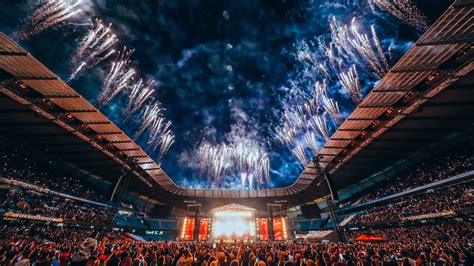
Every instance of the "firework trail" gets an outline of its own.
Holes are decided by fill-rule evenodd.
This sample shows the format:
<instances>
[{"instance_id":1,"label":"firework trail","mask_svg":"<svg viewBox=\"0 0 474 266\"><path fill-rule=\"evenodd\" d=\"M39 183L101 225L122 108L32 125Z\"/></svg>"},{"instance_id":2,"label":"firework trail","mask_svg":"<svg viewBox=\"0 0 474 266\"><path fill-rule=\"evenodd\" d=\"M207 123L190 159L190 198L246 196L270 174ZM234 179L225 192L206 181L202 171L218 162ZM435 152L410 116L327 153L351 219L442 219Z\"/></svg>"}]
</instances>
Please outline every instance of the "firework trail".
<instances>
[{"instance_id":1,"label":"firework trail","mask_svg":"<svg viewBox=\"0 0 474 266\"><path fill-rule=\"evenodd\" d=\"M174 142L174 134L170 131L171 123L169 120L167 123L163 117L156 117L154 122L150 128L150 132L147 144L149 145L149 150L155 151L160 145L160 157L168 150L171 143L165 143L162 141L170 141Z\"/></svg>"},{"instance_id":2,"label":"firework trail","mask_svg":"<svg viewBox=\"0 0 474 266\"><path fill-rule=\"evenodd\" d=\"M112 47L118 41L115 35L110 32L110 23L108 27L103 25L101 20L96 20L95 22L81 41L81 44L73 55L71 60L73 65L78 65L71 75L68 81L75 79L79 74L95 66L115 53L115 51Z\"/></svg>"},{"instance_id":3,"label":"firework trail","mask_svg":"<svg viewBox=\"0 0 474 266\"><path fill-rule=\"evenodd\" d=\"M240 173L241 182L243 185L247 182L251 187L253 182L253 176L257 177L257 183L261 185L266 179L266 182L270 182L269 168L270 167L268 154L255 142L247 140L243 140L238 143L212 145L212 144L205 142L201 143L197 152L198 165L202 173L214 178L214 183L219 183L224 175L229 174L229 171L236 171Z\"/></svg>"},{"instance_id":4,"label":"firework trail","mask_svg":"<svg viewBox=\"0 0 474 266\"><path fill-rule=\"evenodd\" d=\"M352 47L351 41L353 38L350 31L348 26L343 24L337 20L334 15L331 19L330 24L332 43L338 55L343 57L347 60L357 60L357 56Z\"/></svg>"},{"instance_id":5,"label":"firework trail","mask_svg":"<svg viewBox=\"0 0 474 266\"><path fill-rule=\"evenodd\" d=\"M289 125L285 123L283 126L277 128L275 133L275 137L278 142L282 144L290 146L295 138L297 134L294 128L291 128Z\"/></svg>"},{"instance_id":6,"label":"firework trail","mask_svg":"<svg viewBox=\"0 0 474 266\"><path fill-rule=\"evenodd\" d=\"M371 25L371 28L372 38L374 42L378 53L380 58L381 59L385 69L389 71L390 67L384 53L379 40L376 33L374 25Z\"/></svg>"},{"instance_id":7,"label":"firework trail","mask_svg":"<svg viewBox=\"0 0 474 266\"><path fill-rule=\"evenodd\" d=\"M135 75L135 70L130 67L130 61L129 59L134 50L128 50L124 48L123 52L120 53L117 60L113 62L110 70L105 79L100 93L97 98L99 107L107 104L117 95L123 90L129 86L129 84L133 79L134 73Z\"/></svg>"},{"instance_id":8,"label":"firework trail","mask_svg":"<svg viewBox=\"0 0 474 266\"><path fill-rule=\"evenodd\" d=\"M162 157L167 153L171 146L174 142L175 138L175 135L170 131L168 131L160 137L160 158L164 158Z\"/></svg>"},{"instance_id":9,"label":"firework trail","mask_svg":"<svg viewBox=\"0 0 474 266\"><path fill-rule=\"evenodd\" d=\"M326 112L327 112L333 121L336 125L340 125L342 122L343 118L341 113L337 102L327 96L327 84L325 80L322 83L318 82L316 83L315 88L315 93L316 97L320 99L321 104Z\"/></svg>"},{"instance_id":10,"label":"firework trail","mask_svg":"<svg viewBox=\"0 0 474 266\"><path fill-rule=\"evenodd\" d=\"M159 102L154 103L146 106L142 114L143 119L141 123L140 127L133 137L136 142L146 130L149 130L149 134L147 140L148 150L155 151L160 147L160 151L158 156L158 160L161 160L174 142L175 136L171 130L171 122L166 120L163 115L162 111L165 110L161 106Z\"/></svg>"},{"instance_id":11,"label":"firework trail","mask_svg":"<svg viewBox=\"0 0 474 266\"><path fill-rule=\"evenodd\" d=\"M148 145L152 145L153 149L157 149L156 148L159 143L159 136L160 136L162 132L166 131L166 127L165 129L166 123L165 118L160 114L158 114L153 117L153 121L151 125L150 124L150 129L148 139ZM169 129L170 124L167 124L167 125ZM155 146L154 143L158 143Z\"/></svg>"},{"instance_id":12,"label":"firework trail","mask_svg":"<svg viewBox=\"0 0 474 266\"><path fill-rule=\"evenodd\" d=\"M352 45L365 60L376 76L381 78L385 75L389 68L387 63L386 67L380 62L381 60L377 57L376 53L372 47L371 43L368 36L366 34L362 34L358 32L355 18L353 18L351 25L351 30L355 38L351 40ZM377 38L372 40L374 41L376 48L380 47L380 43L379 43ZM376 37L375 30L372 26L373 35ZM382 63L385 59L382 51L381 55L384 59L383 58Z\"/></svg>"},{"instance_id":13,"label":"firework trail","mask_svg":"<svg viewBox=\"0 0 474 266\"><path fill-rule=\"evenodd\" d=\"M31 16L29 17L24 25L20 27L19 31L16 34L19 39L24 40L28 39L32 36L36 35L47 29L55 26L71 18L77 14L82 11L78 7L82 0L73 1L59 0L50 0L45 3L37 8Z\"/></svg>"},{"instance_id":14,"label":"firework trail","mask_svg":"<svg viewBox=\"0 0 474 266\"><path fill-rule=\"evenodd\" d=\"M231 148L227 145L223 144L219 145L213 145L209 143L202 143L199 148L197 156L199 160L199 165L202 173L209 173L209 177L210 176L214 177L214 182L219 183L222 177L226 172L231 165L232 158L231 155Z\"/></svg>"},{"instance_id":15,"label":"firework trail","mask_svg":"<svg viewBox=\"0 0 474 266\"><path fill-rule=\"evenodd\" d=\"M330 139L329 138L329 131L326 120L327 113L325 111L322 115L314 116L311 118L310 123L311 128L316 132L317 132L326 140Z\"/></svg>"},{"instance_id":16,"label":"firework trail","mask_svg":"<svg viewBox=\"0 0 474 266\"><path fill-rule=\"evenodd\" d=\"M341 24L343 23L337 21L335 17L332 17L330 24L332 39L338 53L345 61L354 62L361 66L368 65L376 77L380 78L384 76L388 70L389 67L376 34L374 27L371 28L372 34L372 43L367 34L360 33L357 27L355 18L352 19L350 26ZM339 68L341 68L343 61L339 58ZM359 60L363 58L363 62ZM374 50L373 46L377 47Z\"/></svg>"},{"instance_id":17,"label":"firework trail","mask_svg":"<svg viewBox=\"0 0 474 266\"><path fill-rule=\"evenodd\" d=\"M138 80L140 81L134 83L131 88L128 99L126 108L124 113L125 117L125 122L142 107L145 102L149 99L153 92L152 88L155 81L152 81L147 84L144 84L142 79Z\"/></svg>"},{"instance_id":18,"label":"firework trail","mask_svg":"<svg viewBox=\"0 0 474 266\"><path fill-rule=\"evenodd\" d=\"M247 175L245 173L241 173L240 178L241 176L241 186L244 187L245 187L246 182L247 178Z\"/></svg>"},{"instance_id":19,"label":"firework trail","mask_svg":"<svg viewBox=\"0 0 474 266\"><path fill-rule=\"evenodd\" d=\"M243 141L232 145L232 152L233 158L237 164L237 168L239 172L252 172L256 173L258 183L262 185L264 177L267 182L271 181L270 180L269 173L269 160L268 155L257 143L250 141Z\"/></svg>"},{"instance_id":20,"label":"firework trail","mask_svg":"<svg viewBox=\"0 0 474 266\"><path fill-rule=\"evenodd\" d=\"M369 0L369 3L373 11L377 8L384 10L388 12L395 17L400 20L407 24L420 30L424 30L428 27L428 23L427 19L415 5L409 0Z\"/></svg>"},{"instance_id":21,"label":"firework trail","mask_svg":"<svg viewBox=\"0 0 474 266\"><path fill-rule=\"evenodd\" d=\"M313 156L317 156L317 155L319 151L319 146L317 142L317 137L315 133L313 132L306 132L304 135L304 139L309 146L313 154Z\"/></svg>"},{"instance_id":22,"label":"firework trail","mask_svg":"<svg viewBox=\"0 0 474 266\"><path fill-rule=\"evenodd\" d=\"M339 75L340 83L343 88L344 88L351 98L356 104L360 103L361 99L361 94L359 78L357 72L356 67L353 65L348 71Z\"/></svg>"},{"instance_id":23,"label":"firework trail","mask_svg":"<svg viewBox=\"0 0 474 266\"><path fill-rule=\"evenodd\" d=\"M146 106L144 111L142 115L143 119L140 127L134 136L135 141L150 127L154 124L155 124L157 119L162 116L162 109L160 104L156 102L154 103Z\"/></svg>"},{"instance_id":24,"label":"firework trail","mask_svg":"<svg viewBox=\"0 0 474 266\"><path fill-rule=\"evenodd\" d=\"M303 166L304 168L309 162L309 161L304 148L302 144L298 144L294 149L293 147L292 152L294 155L299 161Z\"/></svg>"}]
</instances>

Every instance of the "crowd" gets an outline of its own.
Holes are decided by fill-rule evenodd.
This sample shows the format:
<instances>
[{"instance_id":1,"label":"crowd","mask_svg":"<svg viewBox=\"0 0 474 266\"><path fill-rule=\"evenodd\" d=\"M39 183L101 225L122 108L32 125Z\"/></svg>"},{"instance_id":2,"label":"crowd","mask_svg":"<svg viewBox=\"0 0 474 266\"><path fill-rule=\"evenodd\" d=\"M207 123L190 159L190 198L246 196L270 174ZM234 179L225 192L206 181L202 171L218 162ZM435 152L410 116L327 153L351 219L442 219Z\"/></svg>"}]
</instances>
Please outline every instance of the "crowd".
<instances>
[{"instance_id":1,"label":"crowd","mask_svg":"<svg viewBox=\"0 0 474 266\"><path fill-rule=\"evenodd\" d=\"M385 204L379 207L375 207L365 211L361 214L357 215L353 220L354 224L362 223L366 224L375 222L393 220L416 215L438 213L445 211L453 211L471 207L474 207L474 197L473 193L474 185L474 181L471 181L434 190L429 190L423 193L401 198L394 201L387 205Z\"/></svg>"},{"instance_id":2,"label":"crowd","mask_svg":"<svg viewBox=\"0 0 474 266\"><path fill-rule=\"evenodd\" d=\"M360 199L357 203L361 203L373 200L386 196L391 195L424 185L453 176L457 174L463 173L474 169L474 157L472 145L468 144L463 147L453 147L449 153L430 159L406 170L389 177L374 188Z\"/></svg>"},{"instance_id":3,"label":"crowd","mask_svg":"<svg viewBox=\"0 0 474 266\"><path fill-rule=\"evenodd\" d=\"M104 202L105 200L103 191L99 191L89 184L74 176L66 174L62 171L58 171L58 167L51 162L49 162L39 160L33 156L16 148L2 146L0 150L0 177L11 178L22 181L59 192L61 192L82 198L100 202Z\"/></svg>"},{"instance_id":4,"label":"crowd","mask_svg":"<svg viewBox=\"0 0 474 266\"><path fill-rule=\"evenodd\" d=\"M458 219L454 220L448 220L431 224L414 225L410 226L378 229L367 229L363 231L354 231L347 234L350 239L363 234L385 238L382 245L396 247L402 255L408 258L412 265L452 265L473 265L472 257L474 250L474 234L472 221ZM385 256L390 254L384 254L381 258Z\"/></svg>"},{"instance_id":5,"label":"crowd","mask_svg":"<svg viewBox=\"0 0 474 266\"><path fill-rule=\"evenodd\" d=\"M5 237L0 240L0 265L7 265L82 265L116 265L127 266L131 265L144 266L160 265L175 266L290 266L343 265L472 265L472 256L473 234L469 224L463 221L452 221L439 224L405 228L395 228L365 232L385 237L388 241L376 242L323 243L314 241L305 241L234 243L190 242L172 241L168 242L138 241L114 233L104 234L99 237L97 233L88 230L59 228L47 228L39 226L5 226L0 229L0 233ZM348 236L353 237L362 232L351 232Z\"/></svg>"},{"instance_id":6,"label":"crowd","mask_svg":"<svg viewBox=\"0 0 474 266\"><path fill-rule=\"evenodd\" d=\"M106 207L102 207L64 198L61 198L18 187L14 187L7 190L3 189L0 190L2 200L0 202L0 210L6 212L13 212L22 214L37 215L49 218L60 218L73 221L74 222L84 222L92 224L100 224L106 221L109 211Z\"/></svg>"}]
</instances>

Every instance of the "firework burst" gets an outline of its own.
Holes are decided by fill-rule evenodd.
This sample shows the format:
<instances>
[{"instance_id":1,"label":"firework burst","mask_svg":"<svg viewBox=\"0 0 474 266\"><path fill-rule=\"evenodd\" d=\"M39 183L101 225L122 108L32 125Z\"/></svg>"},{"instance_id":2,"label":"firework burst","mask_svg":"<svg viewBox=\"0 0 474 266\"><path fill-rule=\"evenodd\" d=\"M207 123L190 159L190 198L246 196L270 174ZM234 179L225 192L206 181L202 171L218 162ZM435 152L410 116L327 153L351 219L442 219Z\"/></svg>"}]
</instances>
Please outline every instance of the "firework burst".
<instances>
[{"instance_id":1,"label":"firework burst","mask_svg":"<svg viewBox=\"0 0 474 266\"><path fill-rule=\"evenodd\" d=\"M354 62L361 66L367 65L372 71L373 75L379 78L383 77L388 70L389 66L382 50L380 42L375 32L375 28L371 27L372 38L370 39L368 35L360 33L358 29L356 19L353 18L350 25L345 25L340 22L334 17L332 17L330 25L332 39L338 53L338 55L342 57L339 64L339 69L341 69L342 60L349 62Z\"/></svg>"},{"instance_id":2,"label":"firework burst","mask_svg":"<svg viewBox=\"0 0 474 266\"><path fill-rule=\"evenodd\" d=\"M319 98L320 102L324 109L329 115L333 121L336 125L340 125L342 122L343 117L341 113L337 102L327 96L327 84L325 79L322 83L318 82L316 83L315 88L315 97Z\"/></svg>"},{"instance_id":3,"label":"firework burst","mask_svg":"<svg viewBox=\"0 0 474 266\"><path fill-rule=\"evenodd\" d=\"M29 38L42 32L47 29L55 26L73 17L82 11L78 7L82 0L73 1L59 0L50 0L38 7L33 13L26 21L24 25L20 27L19 31L16 34L19 39L25 40Z\"/></svg>"},{"instance_id":4,"label":"firework burst","mask_svg":"<svg viewBox=\"0 0 474 266\"><path fill-rule=\"evenodd\" d=\"M152 81L144 85L142 78L140 80L134 83L131 87L130 92L128 96L127 106L124 112L125 120L126 121L141 108L146 101L151 98L153 91L152 87L156 81Z\"/></svg>"},{"instance_id":5,"label":"firework burst","mask_svg":"<svg viewBox=\"0 0 474 266\"><path fill-rule=\"evenodd\" d=\"M315 133L309 131L304 134L304 139L306 143L307 143L313 154L313 156L316 156L318 154L319 150L319 146L317 142L317 137Z\"/></svg>"},{"instance_id":6,"label":"firework burst","mask_svg":"<svg viewBox=\"0 0 474 266\"><path fill-rule=\"evenodd\" d=\"M100 63L102 61L108 58L116 52L112 47L118 41L115 35L110 32L110 24L106 27L101 20L96 20L92 25L87 34L83 38L79 47L73 55L71 60L72 64L77 66L72 73L68 81L75 79L78 75Z\"/></svg>"},{"instance_id":7,"label":"firework burst","mask_svg":"<svg viewBox=\"0 0 474 266\"><path fill-rule=\"evenodd\" d=\"M200 145L197 152L197 156L199 160L199 166L202 174L206 174L210 177L214 177L214 182L219 183L223 175L231 165L231 148L227 145L223 144L219 145L213 145L209 143L205 142Z\"/></svg>"},{"instance_id":8,"label":"firework burst","mask_svg":"<svg viewBox=\"0 0 474 266\"><path fill-rule=\"evenodd\" d=\"M207 142L201 143L197 152L198 164L202 174L206 174L210 177L213 177L215 183L219 183L225 175L230 174L231 171L240 176L242 185L248 184L250 188L253 186L253 182L256 181L258 185L262 185L264 180L268 183L270 180L269 170L270 166L268 154L255 142L250 140L243 140L238 143L224 144L213 145ZM255 181L253 178L254 176L258 178Z\"/></svg>"},{"instance_id":9,"label":"firework burst","mask_svg":"<svg viewBox=\"0 0 474 266\"><path fill-rule=\"evenodd\" d=\"M130 61L129 59L134 50L128 50L125 48L119 55L117 60L112 63L111 67L109 72L105 78L101 91L97 99L99 107L107 104L117 95L122 91L129 86L129 84L133 79L135 73L134 69L130 67Z\"/></svg>"},{"instance_id":10,"label":"firework burst","mask_svg":"<svg viewBox=\"0 0 474 266\"><path fill-rule=\"evenodd\" d=\"M163 158L166 153L167 153L171 146L174 142L175 138L175 135L169 130L163 134L160 138L160 150L159 159Z\"/></svg>"},{"instance_id":11,"label":"firework burst","mask_svg":"<svg viewBox=\"0 0 474 266\"><path fill-rule=\"evenodd\" d=\"M398 19L411 26L421 30L425 30L428 26L428 22L426 18L416 6L409 0L369 0L369 4L374 11L378 8L390 13L392 15Z\"/></svg>"},{"instance_id":12,"label":"firework burst","mask_svg":"<svg viewBox=\"0 0 474 266\"><path fill-rule=\"evenodd\" d=\"M340 83L342 87L348 94L354 102L354 103L358 104L361 100L361 94L359 78L357 72L356 67L353 65L347 72L343 73L342 72L339 76Z\"/></svg>"},{"instance_id":13,"label":"firework burst","mask_svg":"<svg viewBox=\"0 0 474 266\"><path fill-rule=\"evenodd\" d=\"M309 162L304 146L302 144L298 144L295 148L292 149L292 152L294 155L303 166L305 167Z\"/></svg>"},{"instance_id":14,"label":"firework burst","mask_svg":"<svg viewBox=\"0 0 474 266\"><path fill-rule=\"evenodd\" d=\"M162 110L160 103L156 102L146 106L142 114L142 121L140 127L135 134L134 137L135 140L138 140L143 133L150 127L155 124L158 119L163 116L162 113L163 108Z\"/></svg>"},{"instance_id":15,"label":"firework burst","mask_svg":"<svg viewBox=\"0 0 474 266\"><path fill-rule=\"evenodd\" d=\"M311 128L326 140L328 140L330 135L329 134L329 129L327 123L327 113L325 112L321 115L311 117L311 120L309 121L310 125Z\"/></svg>"}]
</instances>

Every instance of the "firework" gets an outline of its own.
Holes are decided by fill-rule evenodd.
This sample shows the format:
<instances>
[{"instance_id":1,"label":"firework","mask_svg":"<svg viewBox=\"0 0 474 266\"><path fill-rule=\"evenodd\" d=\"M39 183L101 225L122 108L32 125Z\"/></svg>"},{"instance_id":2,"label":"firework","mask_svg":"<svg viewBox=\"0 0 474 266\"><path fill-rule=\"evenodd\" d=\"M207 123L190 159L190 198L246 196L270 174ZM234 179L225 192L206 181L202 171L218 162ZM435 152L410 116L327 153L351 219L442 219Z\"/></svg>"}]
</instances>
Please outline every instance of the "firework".
<instances>
[{"instance_id":1,"label":"firework","mask_svg":"<svg viewBox=\"0 0 474 266\"><path fill-rule=\"evenodd\" d=\"M232 145L232 152L233 158L237 164L237 168L239 172L254 172L257 178L258 183L262 185L264 177L267 182L269 182L269 161L267 153L260 148L257 143L250 141L240 141L239 143Z\"/></svg>"},{"instance_id":2,"label":"firework","mask_svg":"<svg viewBox=\"0 0 474 266\"><path fill-rule=\"evenodd\" d=\"M351 60L353 59L357 61L357 55L352 47L351 41L353 38L350 31L348 26L344 25L340 22L333 16L331 19L330 24L332 43L338 55L343 57L346 59Z\"/></svg>"},{"instance_id":3,"label":"firework","mask_svg":"<svg viewBox=\"0 0 474 266\"><path fill-rule=\"evenodd\" d=\"M153 121L150 126L150 129L148 139L148 144L152 145L154 151L155 148L156 150L156 146L159 145L159 136L168 129L164 128L167 126L169 129L170 123L167 124L164 117L163 117L161 113L155 115L155 117L153 117ZM153 143L158 143L154 146Z\"/></svg>"},{"instance_id":4,"label":"firework","mask_svg":"<svg viewBox=\"0 0 474 266\"><path fill-rule=\"evenodd\" d=\"M134 83L131 88L128 98L127 104L124 115L125 115L125 120L127 120L141 108L144 103L148 100L153 92L152 88L154 81L149 82L148 84L144 84L142 79L138 80L140 81Z\"/></svg>"},{"instance_id":5,"label":"firework","mask_svg":"<svg viewBox=\"0 0 474 266\"><path fill-rule=\"evenodd\" d=\"M354 65L348 71L339 75L340 84L345 90L356 104L358 104L361 100L361 95L360 84L358 76L357 71Z\"/></svg>"},{"instance_id":6,"label":"firework","mask_svg":"<svg viewBox=\"0 0 474 266\"><path fill-rule=\"evenodd\" d=\"M69 81L77 77L81 73L95 66L115 53L115 50L111 48L117 41L116 36L110 32L110 25L107 27L103 25L101 20L97 20L92 25L87 34L83 38L80 45L72 57L72 64L76 65L81 62L75 69L68 80Z\"/></svg>"},{"instance_id":7,"label":"firework","mask_svg":"<svg viewBox=\"0 0 474 266\"><path fill-rule=\"evenodd\" d=\"M304 145L298 144L294 149L293 147L292 152L294 155L304 167L309 163L309 161L305 150L303 146Z\"/></svg>"},{"instance_id":8,"label":"firework","mask_svg":"<svg viewBox=\"0 0 474 266\"><path fill-rule=\"evenodd\" d=\"M328 140L329 138L329 131L326 120L327 113L325 111L322 115L314 116L313 116L309 122L311 127L314 131L319 133L325 140Z\"/></svg>"},{"instance_id":9,"label":"firework","mask_svg":"<svg viewBox=\"0 0 474 266\"><path fill-rule=\"evenodd\" d=\"M144 110L142 115L143 119L141 123L140 127L136 133L135 132L134 139L136 140L151 126L155 123L156 123L157 118L161 117L162 115L162 109L160 103L156 102L154 103L146 106Z\"/></svg>"},{"instance_id":10,"label":"firework","mask_svg":"<svg viewBox=\"0 0 474 266\"><path fill-rule=\"evenodd\" d=\"M258 177L255 181L259 184L263 184L264 180L270 183L269 166L269 161L268 154L255 142L248 140L243 140L238 143L211 145L213 144L205 142L201 143L197 152L198 165L202 173L213 177L215 183L219 183L224 175L229 174L229 171L236 171L240 173L241 182L243 186L247 182L251 188L253 181L253 176Z\"/></svg>"},{"instance_id":11,"label":"firework","mask_svg":"<svg viewBox=\"0 0 474 266\"><path fill-rule=\"evenodd\" d=\"M385 60L385 57L381 51L380 56L384 58L382 61L378 58L376 53L372 47L371 43L368 36L364 34L359 33L356 24L355 18L353 18L351 25L351 30L354 37L351 41L352 45L357 51L365 60L368 64L368 65L372 70L374 74L380 78L382 78L388 70L388 64L384 65L383 61ZM381 46L377 38L372 39L376 47L381 50ZM374 27L372 27L373 36L377 37L376 36Z\"/></svg>"},{"instance_id":12,"label":"firework","mask_svg":"<svg viewBox=\"0 0 474 266\"><path fill-rule=\"evenodd\" d=\"M83 61L84 62L81 62L79 66L73 71L70 77L67 81L68 82L69 82L73 79L74 79L85 69L86 69L87 62Z\"/></svg>"},{"instance_id":13,"label":"firework","mask_svg":"<svg viewBox=\"0 0 474 266\"><path fill-rule=\"evenodd\" d=\"M398 19L409 25L424 31L428 27L428 23L426 18L416 6L408 0L370 0L368 1L374 11L376 7L386 11Z\"/></svg>"},{"instance_id":14,"label":"firework","mask_svg":"<svg viewBox=\"0 0 474 266\"><path fill-rule=\"evenodd\" d=\"M209 176L213 176L216 183L220 182L223 175L231 165L231 148L227 145L223 144L219 145L213 145L209 143L202 143L198 149L198 153L199 165L201 169L201 172L205 173L208 172Z\"/></svg>"},{"instance_id":15,"label":"firework","mask_svg":"<svg viewBox=\"0 0 474 266\"><path fill-rule=\"evenodd\" d=\"M315 88L315 95L319 98L322 105L324 109L329 115L333 121L336 125L340 125L342 122L342 116L337 102L327 96L327 84L325 80L322 83L318 82L316 83Z\"/></svg>"},{"instance_id":16,"label":"firework","mask_svg":"<svg viewBox=\"0 0 474 266\"><path fill-rule=\"evenodd\" d=\"M175 138L174 134L170 131L168 131L160 137L160 158L161 158L167 153L171 146L174 142Z\"/></svg>"},{"instance_id":17,"label":"firework","mask_svg":"<svg viewBox=\"0 0 474 266\"><path fill-rule=\"evenodd\" d=\"M367 34L363 34L359 32L355 18L352 19L350 26L344 25L332 17L330 24L332 40L339 56L350 62L354 62L361 66L368 65L374 75L379 78L383 77L388 70L389 67L374 29L373 27L371 28L372 34L372 43ZM343 61L340 57L339 62L339 69L342 68Z\"/></svg>"},{"instance_id":18,"label":"firework","mask_svg":"<svg viewBox=\"0 0 474 266\"><path fill-rule=\"evenodd\" d=\"M117 95L123 90L127 87L132 80L135 73L135 70L130 67L130 61L129 59L134 50L128 50L124 48L123 52L120 53L117 60L113 62L110 70L105 79L103 84L102 89L97 99L100 106L106 105Z\"/></svg>"},{"instance_id":19,"label":"firework","mask_svg":"<svg viewBox=\"0 0 474 266\"><path fill-rule=\"evenodd\" d=\"M29 38L34 35L36 35L47 29L55 26L71 18L77 14L82 11L78 7L81 1L81 0L74 1L56 0L50 0L45 3L37 8L34 12L26 21L26 22L19 30L16 34L20 39L25 40Z\"/></svg>"},{"instance_id":20,"label":"firework","mask_svg":"<svg viewBox=\"0 0 474 266\"><path fill-rule=\"evenodd\" d=\"M374 25L371 25L372 38L375 44L377 51L379 54L380 59L381 59L385 69L388 70L390 67L384 53L379 40L376 33Z\"/></svg>"},{"instance_id":21,"label":"firework","mask_svg":"<svg viewBox=\"0 0 474 266\"><path fill-rule=\"evenodd\" d=\"M278 128L277 129L275 135L276 140L280 143L286 145L290 146L296 136L296 132L295 129L291 128L286 124L284 124L284 125Z\"/></svg>"},{"instance_id":22,"label":"firework","mask_svg":"<svg viewBox=\"0 0 474 266\"><path fill-rule=\"evenodd\" d=\"M318 154L319 150L319 146L317 142L317 137L315 133L313 132L306 132L304 135L304 139L313 153L313 156L315 156Z\"/></svg>"}]
</instances>

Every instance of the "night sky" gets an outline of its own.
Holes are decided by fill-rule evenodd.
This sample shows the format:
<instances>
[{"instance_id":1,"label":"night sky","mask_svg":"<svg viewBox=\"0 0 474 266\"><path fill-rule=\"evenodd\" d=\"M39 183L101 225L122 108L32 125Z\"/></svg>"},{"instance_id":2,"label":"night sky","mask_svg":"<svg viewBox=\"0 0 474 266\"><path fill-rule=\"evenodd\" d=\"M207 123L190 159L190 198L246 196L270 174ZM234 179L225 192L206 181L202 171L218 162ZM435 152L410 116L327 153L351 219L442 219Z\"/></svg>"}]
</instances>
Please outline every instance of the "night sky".
<instances>
[{"instance_id":1,"label":"night sky","mask_svg":"<svg viewBox=\"0 0 474 266\"><path fill-rule=\"evenodd\" d=\"M105 22L113 24L112 29L119 39L118 49L124 46L136 49L131 58L139 77L157 80L154 97L166 108L165 115L173 124L172 129L176 136L176 141L162 161L162 167L177 184L188 187L213 187L232 188L239 187L239 177L234 175L228 176L218 185L211 182L197 170L193 152L203 140L213 143L225 143L243 135L259 143L270 155L271 182L264 187L279 187L291 185L302 171L302 167L287 148L274 140L274 130L281 122L282 110L299 103L309 97L311 84L319 78L307 73L308 69L296 56L303 43L316 43L316 38L329 38L329 19L333 16L345 24L355 16L362 30L367 30L373 24L392 66L424 32L410 26L381 10L375 12L362 0L323 1L243 0L236 1L162 0L83 0L81 4L83 12L64 23L21 42L13 34L41 2L30 0L3 0L0 12L0 30L16 40L34 56L66 81L71 73L70 58L88 29L87 18L100 18ZM69 84L94 104L110 64L108 59ZM122 123L122 111L126 98L126 94L122 94L100 110L132 136L140 120L138 115L128 123ZM417 5L431 24L452 1L418 1ZM356 106L341 89L337 81L329 81L329 95L339 102L342 112L346 117ZM376 84L377 78L363 68L358 68L364 95ZM330 124L331 130L335 131L335 124ZM146 144L138 142L146 149Z\"/></svg>"}]
</instances>

